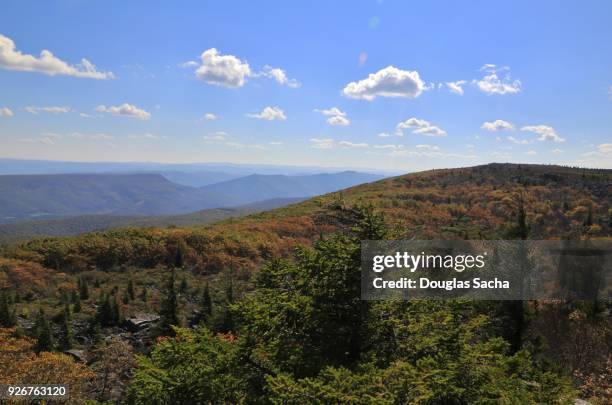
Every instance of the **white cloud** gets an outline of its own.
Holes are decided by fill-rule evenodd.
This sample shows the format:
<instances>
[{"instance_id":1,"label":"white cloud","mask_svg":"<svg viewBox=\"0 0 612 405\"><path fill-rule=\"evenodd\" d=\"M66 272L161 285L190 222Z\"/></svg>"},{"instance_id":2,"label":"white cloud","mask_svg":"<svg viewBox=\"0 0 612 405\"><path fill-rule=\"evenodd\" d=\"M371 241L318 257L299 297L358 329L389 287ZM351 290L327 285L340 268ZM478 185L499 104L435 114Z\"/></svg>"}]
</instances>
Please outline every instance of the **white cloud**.
<instances>
[{"instance_id":1,"label":"white cloud","mask_svg":"<svg viewBox=\"0 0 612 405\"><path fill-rule=\"evenodd\" d=\"M492 64L485 64L480 70L486 72L485 76L479 80L477 79L473 80L473 84L475 84L479 90L489 95L496 95L515 94L521 91L521 87L522 85L520 80L512 80L509 72L509 68L499 68ZM508 71L502 79L497 74L502 71Z\"/></svg>"},{"instance_id":2,"label":"white cloud","mask_svg":"<svg viewBox=\"0 0 612 405\"><path fill-rule=\"evenodd\" d=\"M133 139L152 140L168 139L167 138L166 136L160 136L155 134L149 133L144 133L146 134L134 135L128 135L128 138Z\"/></svg>"},{"instance_id":3,"label":"white cloud","mask_svg":"<svg viewBox=\"0 0 612 405\"><path fill-rule=\"evenodd\" d=\"M530 150L524 153L527 155L537 155L537 152L534 150Z\"/></svg>"},{"instance_id":4,"label":"white cloud","mask_svg":"<svg viewBox=\"0 0 612 405\"><path fill-rule=\"evenodd\" d=\"M225 141L228 135L226 132L220 131L203 136L204 141Z\"/></svg>"},{"instance_id":5,"label":"white cloud","mask_svg":"<svg viewBox=\"0 0 612 405\"><path fill-rule=\"evenodd\" d=\"M28 112L35 115L39 113L40 112L46 112L54 114L59 114L71 112L73 111L70 107L66 106L54 106L42 107L28 106L24 108Z\"/></svg>"},{"instance_id":6,"label":"white cloud","mask_svg":"<svg viewBox=\"0 0 612 405\"><path fill-rule=\"evenodd\" d=\"M551 149L551 153L555 155L559 155L563 153L563 150L557 148L552 150Z\"/></svg>"},{"instance_id":7,"label":"white cloud","mask_svg":"<svg viewBox=\"0 0 612 405\"><path fill-rule=\"evenodd\" d=\"M110 140L114 139L114 136L109 134L103 133L85 134L78 132L74 132L69 134L66 136L75 139L79 139L100 140Z\"/></svg>"},{"instance_id":8,"label":"white cloud","mask_svg":"<svg viewBox=\"0 0 612 405\"><path fill-rule=\"evenodd\" d=\"M259 113L254 113L246 114L247 117L271 121L274 120L280 120L282 121L287 119L283 111L278 107L267 106Z\"/></svg>"},{"instance_id":9,"label":"white cloud","mask_svg":"<svg viewBox=\"0 0 612 405\"><path fill-rule=\"evenodd\" d=\"M378 97L398 97L415 98L421 95L427 88L425 84L421 79L417 71L407 71L401 70L392 66L389 66L375 73L369 74L367 78L360 81L347 84L343 90L343 93L346 97L371 101Z\"/></svg>"},{"instance_id":10,"label":"white cloud","mask_svg":"<svg viewBox=\"0 0 612 405\"><path fill-rule=\"evenodd\" d=\"M283 142L275 141L270 141L272 142L268 142L268 144L274 146L278 146L283 145Z\"/></svg>"},{"instance_id":11,"label":"white cloud","mask_svg":"<svg viewBox=\"0 0 612 405\"><path fill-rule=\"evenodd\" d=\"M226 146L238 149L256 149L263 150L267 149L264 145L256 144L246 144L235 142L226 142L225 145Z\"/></svg>"},{"instance_id":12,"label":"white cloud","mask_svg":"<svg viewBox=\"0 0 612 405\"><path fill-rule=\"evenodd\" d=\"M194 61L188 61L179 65L180 67L187 68L193 68L199 66L198 62Z\"/></svg>"},{"instance_id":13,"label":"white cloud","mask_svg":"<svg viewBox=\"0 0 612 405\"><path fill-rule=\"evenodd\" d=\"M348 141L341 141L337 143L339 145L346 148L367 148L369 144L365 143L355 143Z\"/></svg>"},{"instance_id":14,"label":"white cloud","mask_svg":"<svg viewBox=\"0 0 612 405\"><path fill-rule=\"evenodd\" d=\"M196 77L205 82L210 84L232 88L237 88L241 87L245 84L246 80L252 73L249 64L232 55L221 55L214 47L205 51L201 55L201 64L196 71Z\"/></svg>"},{"instance_id":15,"label":"white cloud","mask_svg":"<svg viewBox=\"0 0 612 405\"><path fill-rule=\"evenodd\" d=\"M512 136L508 136L507 139L508 140L512 142L512 143L524 145L532 143L531 142L527 140L520 140Z\"/></svg>"},{"instance_id":16,"label":"white cloud","mask_svg":"<svg viewBox=\"0 0 612 405\"><path fill-rule=\"evenodd\" d=\"M601 144L596 147L596 150L588 152L582 154L582 156L587 157L601 157L612 158L612 143L604 143L606 144Z\"/></svg>"},{"instance_id":17,"label":"white cloud","mask_svg":"<svg viewBox=\"0 0 612 405\"><path fill-rule=\"evenodd\" d=\"M113 72L102 72L97 70L96 66L86 59L81 59L80 63L75 65L71 65L54 56L49 50L42 50L39 57L23 53L17 50L14 42L9 38L0 34L0 67L9 70L35 72L43 73L50 76L61 75L65 75L83 78L102 79L110 79L114 78Z\"/></svg>"},{"instance_id":18,"label":"white cloud","mask_svg":"<svg viewBox=\"0 0 612 405\"><path fill-rule=\"evenodd\" d=\"M0 109L0 117L11 117L14 115L12 110L7 107L3 107L1 108Z\"/></svg>"},{"instance_id":19,"label":"white cloud","mask_svg":"<svg viewBox=\"0 0 612 405\"><path fill-rule=\"evenodd\" d=\"M62 139L62 135L60 135L55 133L51 133L47 132L49 133L44 133L41 137L29 138L23 138L19 140L20 142L27 143L34 143L47 145L51 145L55 144L56 141Z\"/></svg>"},{"instance_id":20,"label":"white cloud","mask_svg":"<svg viewBox=\"0 0 612 405\"><path fill-rule=\"evenodd\" d=\"M278 84L285 85L292 88L297 88L302 85L295 79L289 79L286 74L284 70L279 68L275 68L266 65L263 70L259 75L274 79Z\"/></svg>"},{"instance_id":21,"label":"white cloud","mask_svg":"<svg viewBox=\"0 0 612 405\"><path fill-rule=\"evenodd\" d=\"M212 113L205 113L204 115L204 119L208 121L218 120L219 118L218 116Z\"/></svg>"},{"instance_id":22,"label":"white cloud","mask_svg":"<svg viewBox=\"0 0 612 405\"><path fill-rule=\"evenodd\" d=\"M151 115L150 113L131 104L125 103L118 106L111 106L99 105L95 110L101 113L109 113L113 115L124 116L137 119L146 120L150 119Z\"/></svg>"},{"instance_id":23,"label":"white cloud","mask_svg":"<svg viewBox=\"0 0 612 405\"><path fill-rule=\"evenodd\" d=\"M329 124L335 126L346 126L350 124L350 120L347 118L347 114L336 107L332 107L332 108L324 110L320 110L316 109L314 111L320 113L325 116L330 117L325 121Z\"/></svg>"},{"instance_id":24,"label":"white cloud","mask_svg":"<svg viewBox=\"0 0 612 405\"><path fill-rule=\"evenodd\" d=\"M334 140L331 138L312 138L309 140L311 143L311 147L317 149L329 149L333 148L334 144Z\"/></svg>"},{"instance_id":25,"label":"white cloud","mask_svg":"<svg viewBox=\"0 0 612 405\"><path fill-rule=\"evenodd\" d=\"M438 146L425 144L419 144L421 145L416 145L416 148L422 150L435 151L439 151L440 149Z\"/></svg>"},{"instance_id":26,"label":"white cloud","mask_svg":"<svg viewBox=\"0 0 612 405\"><path fill-rule=\"evenodd\" d=\"M231 88L238 88L243 87L249 78L264 77L269 78L274 80L278 83L293 88L301 87L301 83L295 79L290 79L287 74L283 69L265 65L261 71L257 72L252 70L248 63L233 55L223 55L215 48L210 48L202 53L200 57L200 62L192 61L183 62L180 66L186 68L196 68L195 73L197 78L209 84Z\"/></svg>"},{"instance_id":27,"label":"white cloud","mask_svg":"<svg viewBox=\"0 0 612 405\"><path fill-rule=\"evenodd\" d=\"M428 121L416 118L413 117L405 121L398 123L396 127L396 134L399 135L403 134L403 131L407 129L412 129L412 133L417 134L428 136L447 136L447 132L436 126L431 125Z\"/></svg>"},{"instance_id":28,"label":"white cloud","mask_svg":"<svg viewBox=\"0 0 612 405\"><path fill-rule=\"evenodd\" d=\"M494 131L510 130L514 130L514 125L510 122L498 119L492 122L484 122L481 127L481 129L496 132Z\"/></svg>"},{"instance_id":29,"label":"white cloud","mask_svg":"<svg viewBox=\"0 0 612 405\"><path fill-rule=\"evenodd\" d=\"M537 125L533 126L525 126L520 129L523 131L532 132L541 135L537 138L539 142L540 141L546 141L563 142L566 140L560 137L552 127L545 125Z\"/></svg>"},{"instance_id":30,"label":"white cloud","mask_svg":"<svg viewBox=\"0 0 612 405\"><path fill-rule=\"evenodd\" d=\"M450 92L460 95L464 95L464 91L462 87L468 81L462 80L458 80L460 81L451 82L447 82L445 83L448 88L449 88Z\"/></svg>"},{"instance_id":31,"label":"white cloud","mask_svg":"<svg viewBox=\"0 0 612 405\"><path fill-rule=\"evenodd\" d=\"M384 144L382 145L374 145L373 147L376 149L394 149L392 150L399 149L403 149L404 147L403 145L389 144Z\"/></svg>"}]
</instances>

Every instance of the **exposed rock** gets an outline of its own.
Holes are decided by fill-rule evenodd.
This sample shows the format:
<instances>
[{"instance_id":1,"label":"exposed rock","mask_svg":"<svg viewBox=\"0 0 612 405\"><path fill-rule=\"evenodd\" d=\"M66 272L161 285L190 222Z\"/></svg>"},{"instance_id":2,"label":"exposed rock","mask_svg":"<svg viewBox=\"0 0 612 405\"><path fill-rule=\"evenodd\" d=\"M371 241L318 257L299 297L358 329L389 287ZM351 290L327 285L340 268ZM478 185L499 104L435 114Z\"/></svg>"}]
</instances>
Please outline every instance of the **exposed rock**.
<instances>
[{"instance_id":1,"label":"exposed rock","mask_svg":"<svg viewBox=\"0 0 612 405\"><path fill-rule=\"evenodd\" d=\"M84 363L88 362L87 361L87 356L85 351L83 350L75 349L72 349L64 351L64 353L69 355L73 357L76 361Z\"/></svg>"},{"instance_id":2,"label":"exposed rock","mask_svg":"<svg viewBox=\"0 0 612 405\"><path fill-rule=\"evenodd\" d=\"M135 317L129 318L125 320L125 327L129 330L133 332L137 332L147 328L160 319L160 316L155 314L137 314Z\"/></svg>"}]
</instances>

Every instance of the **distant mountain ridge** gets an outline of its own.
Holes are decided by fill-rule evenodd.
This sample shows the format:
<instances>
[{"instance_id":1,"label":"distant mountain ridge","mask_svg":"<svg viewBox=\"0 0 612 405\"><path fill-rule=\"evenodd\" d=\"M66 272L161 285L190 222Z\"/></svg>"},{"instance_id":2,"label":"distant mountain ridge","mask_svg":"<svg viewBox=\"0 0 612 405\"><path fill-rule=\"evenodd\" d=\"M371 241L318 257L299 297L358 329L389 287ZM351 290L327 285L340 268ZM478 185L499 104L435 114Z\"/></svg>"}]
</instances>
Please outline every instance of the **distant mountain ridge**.
<instances>
[{"instance_id":1,"label":"distant mountain ridge","mask_svg":"<svg viewBox=\"0 0 612 405\"><path fill-rule=\"evenodd\" d=\"M245 205L228 208L219 208L207 209L185 214L153 216L131 216L94 214L55 219L39 220L28 220L5 224L0 224L0 243L40 237L73 236L88 232L127 227L140 228L174 226L183 227L204 225L230 218L234 218L282 207L302 201L307 198L286 198L284 199L272 199Z\"/></svg>"},{"instance_id":2,"label":"distant mountain ridge","mask_svg":"<svg viewBox=\"0 0 612 405\"><path fill-rule=\"evenodd\" d=\"M206 209L243 205L278 198L288 198L309 197L376 180L384 176L355 172L296 176L270 175L253 175L201 187L193 187L176 184L159 174L146 173L134 174L112 174L106 173L88 174L24 175L0 176L0 223L13 222L26 219L49 219L61 217L94 214L119 215L174 215Z\"/></svg>"}]
</instances>

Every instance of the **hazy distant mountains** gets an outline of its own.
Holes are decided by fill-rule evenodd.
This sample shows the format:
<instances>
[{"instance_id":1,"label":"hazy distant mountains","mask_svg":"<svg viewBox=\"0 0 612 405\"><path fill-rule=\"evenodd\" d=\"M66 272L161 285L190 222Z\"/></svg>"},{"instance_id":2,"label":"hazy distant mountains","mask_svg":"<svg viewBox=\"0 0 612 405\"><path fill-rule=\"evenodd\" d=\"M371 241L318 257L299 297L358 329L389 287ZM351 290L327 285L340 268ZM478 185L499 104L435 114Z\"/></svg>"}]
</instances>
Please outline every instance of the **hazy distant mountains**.
<instances>
[{"instance_id":1,"label":"hazy distant mountains","mask_svg":"<svg viewBox=\"0 0 612 405\"><path fill-rule=\"evenodd\" d=\"M273 199L308 197L331 192L356 185L382 179L382 175L355 172L351 171L294 176L280 175L252 175L236 178L236 174L200 171L191 173L157 174L152 173L118 174L101 173L91 174L15 175L0 176L0 224L28 219L41 219L94 214L117 215L173 215L214 208L235 206ZM209 184L201 187L188 186L172 182L168 178L194 185Z\"/></svg>"}]
</instances>

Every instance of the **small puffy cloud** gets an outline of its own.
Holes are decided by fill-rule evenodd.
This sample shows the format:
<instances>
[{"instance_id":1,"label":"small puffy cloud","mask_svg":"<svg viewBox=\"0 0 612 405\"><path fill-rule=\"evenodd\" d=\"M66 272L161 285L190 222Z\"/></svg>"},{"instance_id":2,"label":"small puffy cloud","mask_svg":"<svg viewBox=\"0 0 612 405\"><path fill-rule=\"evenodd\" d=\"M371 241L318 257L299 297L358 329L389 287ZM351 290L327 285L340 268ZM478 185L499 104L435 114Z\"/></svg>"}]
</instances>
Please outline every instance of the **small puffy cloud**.
<instances>
[{"instance_id":1,"label":"small puffy cloud","mask_svg":"<svg viewBox=\"0 0 612 405\"><path fill-rule=\"evenodd\" d=\"M311 148L320 149L332 149L334 145L334 140L331 138L311 138L309 140L311 144Z\"/></svg>"},{"instance_id":2,"label":"small puffy cloud","mask_svg":"<svg viewBox=\"0 0 612 405\"><path fill-rule=\"evenodd\" d=\"M539 134L538 141L544 141L563 142L566 140L560 137L552 127L545 125L535 125L533 126L525 126L520 129L523 131L531 132Z\"/></svg>"},{"instance_id":3,"label":"small puffy cloud","mask_svg":"<svg viewBox=\"0 0 612 405\"><path fill-rule=\"evenodd\" d=\"M370 74L367 78L357 82L352 82L346 85L342 92L346 97L370 101L378 97L396 97L415 98L419 96L427 89L426 85L421 79L417 71L407 71L396 68L391 65L374 73Z\"/></svg>"},{"instance_id":4,"label":"small puffy cloud","mask_svg":"<svg viewBox=\"0 0 612 405\"><path fill-rule=\"evenodd\" d=\"M522 85L520 80L512 80L509 72L509 68L499 68L495 65L491 64L485 64L480 70L485 72L485 76L482 78L473 80L473 84L481 91L489 95L496 95L515 94L521 91L521 87ZM498 74L503 71L507 72L501 79Z\"/></svg>"},{"instance_id":5,"label":"small puffy cloud","mask_svg":"<svg viewBox=\"0 0 612 405\"><path fill-rule=\"evenodd\" d=\"M554 155L559 155L563 153L563 150L562 150L558 148L551 150L551 153Z\"/></svg>"},{"instance_id":6,"label":"small puffy cloud","mask_svg":"<svg viewBox=\"0 0 612 405\"><path fill-rule=\"evenodd\" d=\"M28 112L35 115L39 113L40 112L45 112L55 114L60 114L67 113L73 111L70 107L64 106L54 106L42 107L28 106L24 108Z\"/></svg>"},{"instance_id":7,"label":"small puffy cloud","mask_svg":"<svg viewBox=\"0 0 612 405\"><path fill-rule=\"evenodd\" d=\"M39 57L27 54L24 54L16 49L15 43L9 38L0 34L0 67L9 70L35 72L42 73L51 76L60 75L64 75L83 78L100 79L110 79L114 78L113 72L106 72L98 71L95 65L86 59L81 59L80 63L75 65L71 65L53 55L49 50L42 50Z\"/></svg>"},{"instance_id":8,"label":"small puffy cloud","mask_svg":"<svg viewBox=\"0 0 612 405\"><path fill-rule=\"evenodd\" d=\"M435 151L439 151L440 149L438 146L425 144L415 145L416 148L422 150Z\"/></svg>"},{"instance_id":9,"label":"small puffy cloud","mask_svg":"<svg viewBox=\"0 0 612 405\"><path fill-rule=\"evenodd\" d=\"M268 144L274 146L278 146L283 145L283 142L275 141L270 141L272 142L268 142Z\"/></svg>"},{"instance_id":10,"label":"small puffy cloud","mask_svg":"<svg viewBox=\"0 0 612 405\"><path fill-rule=\"evenodd\" d=\"M322 114L323 115L328 117L326 121L329 124L335 126L346 126L350 124L350 120L347 118L347 114L336 107L332 107L332 108L324 110L320 110L316 109L314 111Z\"/></svg>"},{"instance_id":11,"label":"small puffy cloud","mask_svg":"<svg viewBox=\"0 0 612 405\"><path fill-rule=\"evenodd\" d=\"M263 71L258 74L259 75L273 79L278 83L282 85L285 85L291 88L297 88L302 85L295 79L289 79L286 73L283 69L275 68L265 65Z\"/></svg>"},{"instance_id":12,"label":"small puffy cloud","mask_svg":"<svg viewBox=\"0 0 612 405\"><path fill-rule=\"evenodd\" d=\"M122 116L144 120L150 119L151 115L150 113L131 104L124 103L118 106L111 106L99 105L95 110L100 113L108 113L113 115Z\"/></svg>"},{"instance_id":13,"label":"small puffy cloud","mask_svg":"<svg viewBox=\"0 0 612 405\"><path fill-rule=\"evenodd\" d=\"M537 152L534 150L530 150L524 153L527 155L531 155L529 156L537 155Z\"/></svg>"},{"instance_id":14,"label":"small puffy cloud","mask_svg":"<svg viewBox=\"0 0 612 405\"><path fill-rule=\"evenodd\" d=\"M355 143L348 141L341 141L337 143L339 145L346 148L367 148L369 144L365 143Z\"/></svg>"},{"instance_id":15,"label":"small puffy cloud","mask_svg":"<svg viewBox=\"0 0 612 405\"><path fill-rule=\"evenodd\" d=\"M0 110L0 117L11 117L14 115L12 110L7 107L1 107Z\"/></svg>"},{"instance_id":16,"label":"small puffy cloud","mask_svg":"<svg viewBox=\"0 0 612 405\"><path fill-rule=\"evenodd\" d=\"M450 92L460 95L464 95L464 90L462 86L468 82L464 80L458 80L460 81L451 82L447 82L445 83L448 88Z\"/></svg>"},{"instance_id":17,"label":"small puffy cloud","mask_svg":"<svg viewBox=\"0 0 612 405\"><path fill-rule=\"evenodd\" d=\"M588 152L582 154L581 156L588 157L601 157L609 159L612 159L612 143L605 143L597 146L595 150Z\"/></svg>"},{"instance_id":18,"label":"small puffy cloud","mask_svg":"<svg viewBox=\"0 0 612 405\"><path fill-rule=\"evenodd\" d=\"M204 118L207 122L208 121L218 120L219 118L218 116L212 113L206 113L204 114Z\"/></svg>"},{"instance_id":19,"label":"small puffy cloud","mask_svg":"<svg viewBox=\"0 0 612 405\"><path fill-rule=\"evenodd\" d=\"M498 131L507 130L514 130L514 125L510 122L499 119L491 122L485 122L482 124L481 129L494 132Z\"/></svg>"},{"instance_id":20,"label":"small puffy cloud","mask_svg":"<svg viewBox=\"0 0 612 405\"><path fill-rule=\"evenodd\" d=\"M218 132L213 133L203 136L204 141L222 141L226 140L228 135L226 132L220 131Z\"/></svg>"},{"instance_id":21,"label":"small puffy cloud","mask_svg":"<svg viewBox=\"0 0 612 405\"><path fill-rule=\"evenodd\" d=\"M513 143L518 144L524 145L532 143L530 141L526 140L521 140L516 138L512 136L508 136L507 139L508 140Z\"/></svg>"},{"instance_id":22,"label":"small puffy cloud","mask_svg":"<svg viewBox=\"0 0 612 405\"><path fill-rule=\"evenodd\" d=\"M232 55L221 55L214 47L205 51L201 55L201 63L195 73L197 78L209 84L232 88L237 88L241 87L245 84L246 80L252 73L249 64Z\"/></svg>"},{"instance_id":23,"label":"small puffy cloud","mask_svg":"<svg viewBox=\"0 0 612 405\"><path fill-rule=\"evenodd\" d=\"M265 65L261 71L253 71L248 63L233 55L223 55L215 48L210 48L202 53L199 62L193 61L185 62L179 65L184 68L196 68L195 73L197 78L209 84L230 88L238 88L243 87L250 78L263 77L272 79L278 83L293 88L301 87L301 83L295 79L289 78L284 70L280 68Z\"/></svg>"},{"instance_id":24,"label":"small puffy cloud","mask_svg":"<svg viewBox=\"0 0 612 405\"><path fill-rule=\"evenodd\" d=\"M274 120L280 120L282 121L287 119L283 111L278 107L267 106L259 113L254 113L246 114L247 117L265 120L271 121Z\"/></svg>"},{"instance_id":25,"label":"small puffy cloud","mask_svg":"<svg viewBox=\"0 0 612 405\"><path fill-rule=\"evenodd\" d=\"M198 66L199 66L198 62L194 61L188 61L179 65L180 67L185 68L194 68Z\"/></svg>"},{"instance_id":26,"label":"small puffy cloud","mask_svg":"<svg viewBox=\"0 0 612 405\"><path fill-rule=\"evenodd\" d=\"M436 126L431 125L428 121L416 118L413 117L405 121L398 123L396 127L396 134L399 135L403 134L403 131L407 129L412 129L412 133L417 134L428 136L447 136L447 132Z\"/></svg>"}]
</instances>

